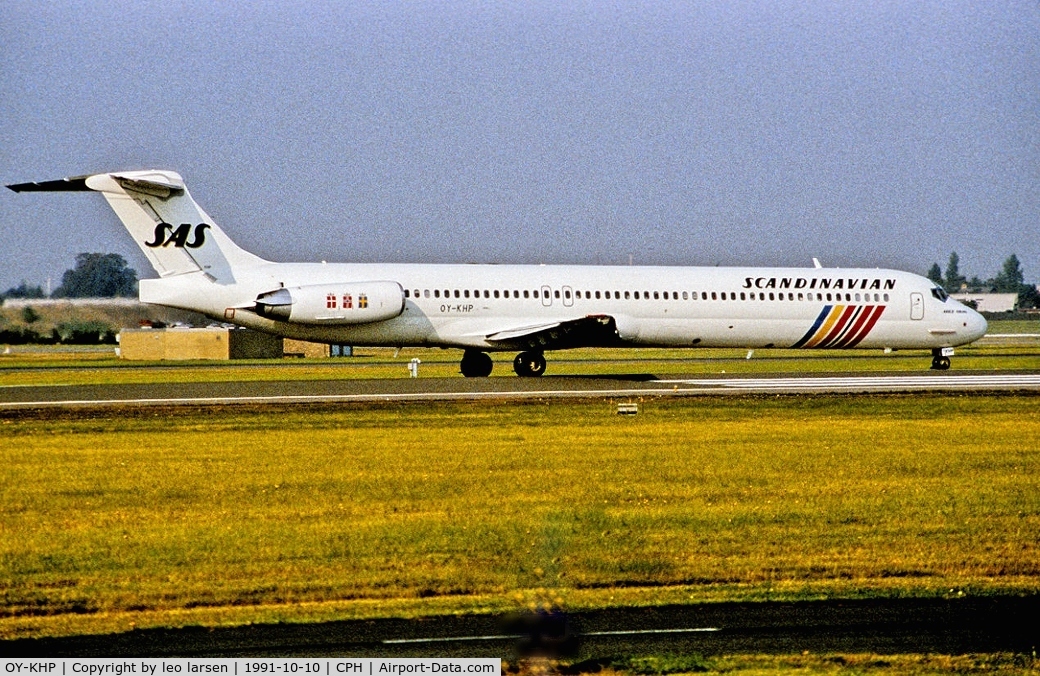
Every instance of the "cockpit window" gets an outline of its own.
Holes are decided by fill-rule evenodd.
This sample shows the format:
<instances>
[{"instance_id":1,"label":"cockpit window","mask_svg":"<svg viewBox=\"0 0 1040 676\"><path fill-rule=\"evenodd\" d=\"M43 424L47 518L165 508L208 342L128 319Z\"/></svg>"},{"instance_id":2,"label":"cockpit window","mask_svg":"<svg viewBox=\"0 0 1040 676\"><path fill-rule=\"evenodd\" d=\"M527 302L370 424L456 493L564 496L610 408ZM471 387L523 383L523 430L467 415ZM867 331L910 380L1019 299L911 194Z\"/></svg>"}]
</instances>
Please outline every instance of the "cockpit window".
<instances>
[{"instance_id":1,"label":"cockpit window","mask_svg":"<svg viewBox=\"0 0 1040 676\"><path fill-rule=\"evenodd\" d=\"M931 292L934 297L942 302L946 302L948 300L949 296L943 288L936 286L931 289Z\"/></svg>"}]
</instances>

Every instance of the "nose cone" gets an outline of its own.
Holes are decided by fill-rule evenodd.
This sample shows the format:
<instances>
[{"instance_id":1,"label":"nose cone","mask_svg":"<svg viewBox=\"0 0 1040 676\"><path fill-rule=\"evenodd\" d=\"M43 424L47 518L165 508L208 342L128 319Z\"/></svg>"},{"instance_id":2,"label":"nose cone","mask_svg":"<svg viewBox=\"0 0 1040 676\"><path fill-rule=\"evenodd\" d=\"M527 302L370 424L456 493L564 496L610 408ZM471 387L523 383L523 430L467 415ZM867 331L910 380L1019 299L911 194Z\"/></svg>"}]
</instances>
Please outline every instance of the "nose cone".
<instances>
[{"instance_id":1,"label":"nose cone","mask_svg":"<svg viewBox=\"0 0 1040 676\"><path fill-rule=\"evenodd\" d=\"M984 336L988 329L988 324L985 318L981 314L974 310L969 308L967 317L965 320L964 333L968 342L975 341Z\"/></svg>"}]
</instances>

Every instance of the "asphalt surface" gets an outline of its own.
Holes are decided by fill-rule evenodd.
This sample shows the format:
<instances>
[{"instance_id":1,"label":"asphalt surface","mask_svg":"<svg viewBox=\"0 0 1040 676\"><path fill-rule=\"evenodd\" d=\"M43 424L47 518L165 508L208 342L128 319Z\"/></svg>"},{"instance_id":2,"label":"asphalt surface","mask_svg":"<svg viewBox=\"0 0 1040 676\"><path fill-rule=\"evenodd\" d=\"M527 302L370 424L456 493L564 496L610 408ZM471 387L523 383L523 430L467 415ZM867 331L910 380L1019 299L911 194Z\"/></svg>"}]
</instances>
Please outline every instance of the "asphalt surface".
<instances>
[{"instance_id":1,"label":"asphalt surface","mask_svg":"<svg viewBox=\"0 0 1040 676\"><path fill-rule=\"evenodd\" d=\"M89 407L124 405L192 405L273 404L445 400L500 400L542 398L562 398L768 394L960 391L1040 391L1040 374L939 372L923 374L898 374L750 377L679 377L659 378L644 373L627 376L550 376L539 378L502 377L467 379L462 378L370 379L294 381L159 383L145 384L18 386L0 387L0 409L64 406Z\"/></svg>"},{"instance_id":2,"label":"asphalt surface","mask_svg":"<svg viewBox=\"0 0 1040 676\"><path fill-rule=\"evenodd\" d=\"M662 653L705 654L875 653L880 654L919 653L959 654L1003 652L1030 653L1040 646L1040 596L1020 597L733 603L597 610L568 615L515 617L483 616L438 617L413 620L394 619L303 624L257 625L217 629L139 630L122 634L0 642L0 652L8 657L270 657L348 656L367 657L495 657L510 659L537 654L593 661L616 656Z\"/></svg>"}]
</instances>

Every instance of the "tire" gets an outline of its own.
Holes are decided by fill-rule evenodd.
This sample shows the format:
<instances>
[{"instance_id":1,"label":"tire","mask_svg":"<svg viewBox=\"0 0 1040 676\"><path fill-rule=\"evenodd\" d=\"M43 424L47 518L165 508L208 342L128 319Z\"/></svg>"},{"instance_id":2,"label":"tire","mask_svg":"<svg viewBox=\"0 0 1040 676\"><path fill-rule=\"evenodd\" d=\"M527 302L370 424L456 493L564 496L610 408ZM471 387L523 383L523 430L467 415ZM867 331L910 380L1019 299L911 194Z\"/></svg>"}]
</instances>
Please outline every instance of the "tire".
<instances>
[{"instance_id":1,"label":"tire","mask_svg":"<svg viewBox=\"0 0 1040 676\"><path fill-rule=\"evenodd\" d=\"M542 352L531 351L519 353L515 358L513 364L514 372L521 377L538 377L543 375L546 369L546 361Z\"/></svg>"},{"instance_id":2,"label":"tire","mask_svg":"<svg viewBox=\"0 0 1040 676\"><path fill-rule=\"evenodd\" d=\"M471 351L467 350L464 355L460 363L460 369L462 374L467 378L476 377L488 377L491 373L493 368L493 364L492 360L488 354L480 351Z\"/></svg>"}]
</instances>

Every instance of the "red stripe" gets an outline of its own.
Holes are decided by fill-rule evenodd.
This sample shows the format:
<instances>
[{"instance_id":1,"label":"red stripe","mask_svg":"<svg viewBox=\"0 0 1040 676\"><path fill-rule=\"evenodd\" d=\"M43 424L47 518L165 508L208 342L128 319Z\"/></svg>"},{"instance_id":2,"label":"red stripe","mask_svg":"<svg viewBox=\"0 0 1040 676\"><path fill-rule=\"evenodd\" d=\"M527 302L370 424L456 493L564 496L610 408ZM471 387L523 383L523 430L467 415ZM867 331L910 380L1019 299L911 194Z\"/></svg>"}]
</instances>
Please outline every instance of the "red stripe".
<instances>
[{"instance_id":1,"label":"red stripe","mask_svg":"<svg viewBox=\"0 0 1040 676\"><path fill-rule=\"evenodd\" d=\"M845 343L855 330L859 328L859 325L866 313L866 306L855 306L856 312L849 319L841 333L834 337L834 342L828 347L839 347Z\"/></svg>"},{"instance_id":2,"label":"red stripe","mask_svg":"<svg viewBox=\"0 0 1040 676\"><path fill-rule=\"evenodd\" d=\"M872 329L884 311L886 306L876 306L872 315L855 339L848 344L848 347L854 347L866 337Z\"/></svg>"},{"instance_id":3,"label":"red stripe","mask_svg":"<svg viewBox=\"0 0 1040 676\"><path fill-rule=\"evenodd\" d=\"M813 347L820 348L824 348L828 347L828 343L836 338L840 334L853 313L855 312L856 308L855 306L848 306L837 323L832 329L825 339Z\"/></svg>"},{"instance_id":4,"label":"red stripe","mask_svg":"<svg viewBox=\"0 0 1040 676\"><path fill-rule=\"evenodd\" d=\"M833 346L836 348L842 348L847 346L851 341L855 339L864 323L868 320L875 306L862 306L862 311L856 319L849 331Z\"/></svg>"}]
</instances>

